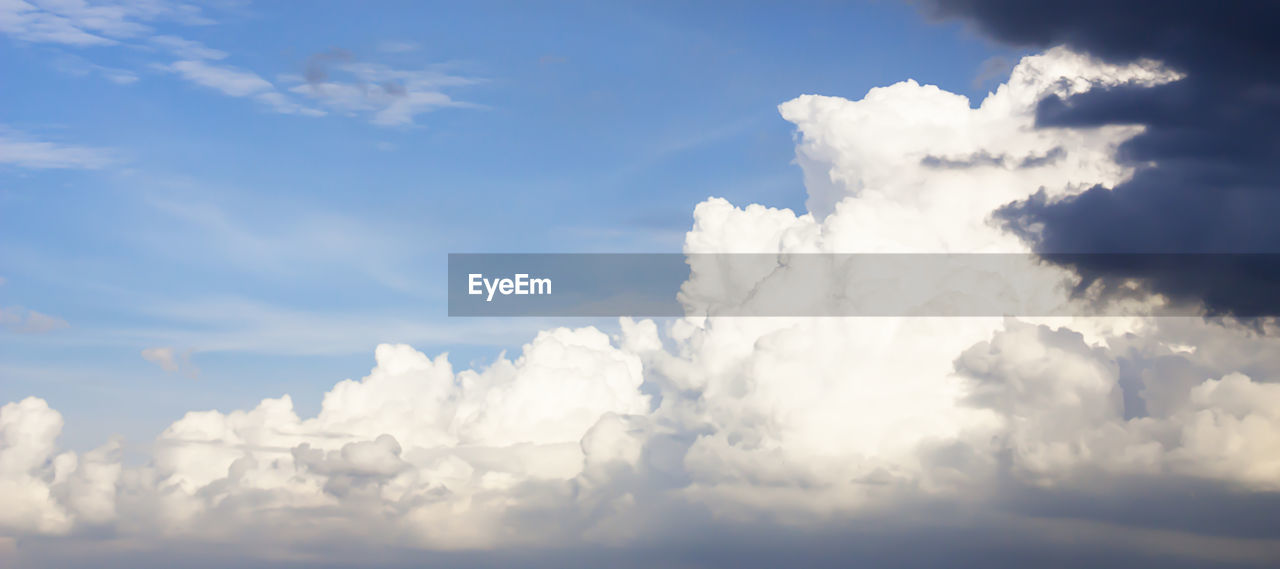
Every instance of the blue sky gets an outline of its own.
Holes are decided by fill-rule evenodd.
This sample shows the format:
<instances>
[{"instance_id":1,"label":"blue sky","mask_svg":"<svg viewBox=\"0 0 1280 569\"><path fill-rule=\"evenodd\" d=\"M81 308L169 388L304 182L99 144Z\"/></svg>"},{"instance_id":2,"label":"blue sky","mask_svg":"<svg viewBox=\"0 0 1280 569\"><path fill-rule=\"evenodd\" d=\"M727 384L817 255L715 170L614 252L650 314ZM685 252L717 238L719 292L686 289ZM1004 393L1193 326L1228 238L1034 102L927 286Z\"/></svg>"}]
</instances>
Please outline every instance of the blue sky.
<instances>
[{"instance_id":1,"label":"blue sky","mask_svg":"<svg viewBox=\"0 0 1280 569\"><path fill-rule=\"evenodd\" d=\"M261 398L291 392L302 413L314 412L320 394L337 380L366 374L377 342L407 342L429 354L450 351L456 364L485 361L528 340L547 321L446 319L443 271L447 252L678 251L694 205L710 196L802 210L804 193L790 125L778 116L776 105L806 92L859 98L869 88L911 78L976 98L986 93L985 70L1018 54L951 25L930 24L903 4L883 2L731 3L380 3L376 11L357 3L211 4L194 13L131 15L91 39L7 31L0 40L0 142L0 222L0 301L8 324L0 350L0 401L38 395L69 417L63 443L75 449L94 447L114 432L144 442L188 410L250 407ZM139 355L148 348L170 348L175 370L166 370ZM388 108L393 92L424 102L418 108Z\"/></svg>"}]
</instances>

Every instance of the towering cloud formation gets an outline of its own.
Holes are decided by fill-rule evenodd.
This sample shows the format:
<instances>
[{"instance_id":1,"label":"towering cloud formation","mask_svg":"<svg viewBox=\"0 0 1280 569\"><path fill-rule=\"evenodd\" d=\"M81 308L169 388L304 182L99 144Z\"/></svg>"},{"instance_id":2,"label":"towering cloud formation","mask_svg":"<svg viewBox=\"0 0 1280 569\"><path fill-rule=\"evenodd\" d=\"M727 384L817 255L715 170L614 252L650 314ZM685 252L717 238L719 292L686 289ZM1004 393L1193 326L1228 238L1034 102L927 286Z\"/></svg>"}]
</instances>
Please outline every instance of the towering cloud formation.
<instances>
[{"instance_id":1,"label":"towering cloud formation","mask_svg":"<svg viewBox=\"0 0 1280 569\"><path fill-rule=\"evenodd\" d=\"M1133 177L1119 184L1103 182L1083 193L1065 198L1041 193L1008 205L999 215L1010 227L1046 252L1280 253L1280 170L1274 166L1280 161L1280 39L1271 23L1280 18L1280 4L1266 0L1226 2L1117 2L1097 1L931 0L925 4L935 16L965 19L996 39L1024 46L1063 45L1114 63L1154 59L1185 76L1181 80L1161 84L1123 83L1074 94L1052 93L1037 104L1037 126L1085 129L1107 125L1141 125L1143 130L1118 148L1119 163L1137 169ZM1245 284L1261 278L1267 287L1229 286L1206 289L1185 283L1188 274L1127 265L1109 265L1099 258L1078 268L1087 274L1103 278L1144 277L1156 292L1207 299L1210 311L1276 314L1280 304L1270 291L1280 282L1280 269L1274 262L1233 268Z\"/></svg>"},{"instance_id":2,"label":"towering cloud formation","mask_svg":"<svg viewBox=\"0 0 1280 569\"><path fill-rule=\"evenodd\" d=\"M1192 319L1060 319L1052 321L943 318L709 318L656 322L624 320L615 339L593 328L545 330L514 359L501 358L486 369L456 371L444 355L431 358L406 346L381 345L369 376L333 386L315 417L299 418L288 395L240 412L191 412L160 434L148 464L122 468L110 449L64 459L52 447L62 419L35 398L0 409L0 499L21 506L0 518L11 535L68 534L60 547L39 550L46 560L73 555L89 528L111 528L96 555L117 546L189 547L234 541L245 555L277 557L401 547L472 551L523 547L629 551L657 565L777 566L780 560L739 551L745 542L791 549L787 565L809 566L823 554L882 566L939 563L988 566L1036 566L1043 558L1197 565L1227 561L1270 567L1280 558L1276 524L1211 525L1204 519L1275 520L1273 493L1280 478L1280 387L1268 382L1280 371L1280 341L1244 328ZM990 222L992 210L1037 191L1068 201L1095 186L1128 184L1137 170L1112 150L1143 131L1132 125L1035 128L1046 96L1069 100L1099 88L1173 84L1181 75L1151 60L1113 65L1059 48L1022 60L1006 83L974 109L963 96L909 81L873 90L859 101L806 95L780 106L802 135L797 153L810 191L809 214L709 199L696 207L687 252L1024 252L1023 241ZM1048 277L1069 278L1066 270L1047 268Z\"/></svg>"}]
</instances>

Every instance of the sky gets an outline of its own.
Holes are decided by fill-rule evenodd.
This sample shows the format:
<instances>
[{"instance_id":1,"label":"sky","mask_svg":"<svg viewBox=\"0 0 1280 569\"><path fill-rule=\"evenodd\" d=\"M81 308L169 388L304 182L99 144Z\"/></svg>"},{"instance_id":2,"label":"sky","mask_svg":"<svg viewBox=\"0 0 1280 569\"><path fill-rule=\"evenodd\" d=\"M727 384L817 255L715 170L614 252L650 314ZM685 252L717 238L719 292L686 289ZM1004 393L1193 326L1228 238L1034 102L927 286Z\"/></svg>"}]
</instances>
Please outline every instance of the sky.
<instances>
[{"instance_id":1,"label":"sky","mask_svg":"<svg viewBox=\"0 0 1280 569\"><path fill-rule=\"evenodd\" d=\"M802 93L856 93L909 76L979 96L993 83L984 70L1011 60L1011 52L959 28L926 23L908 6L892 3L772 5L662 4L387 3L375 9L338 2L296 6L238 3L123 10L114 26L64 38L30 24L4 24L3 136L14 156L1 162L3 306L18 315L31 311L54 318L59 330L36 334L10 330L1 349L6 399L39 394L61 409L93 417L93 423L69 428L63 437L74 447L90 449L115 431L143 441L190 408L225 409L367 373L376 343L395 340L481 362L522 344L540 325L523 322L458 322L445 318L443 273L448 252L678 252L695 204L709 196L801 209L804 191L794 164L791 127L777 115L776 104ZM377 94L384 84L404 85L420 97L442 100L391 113ZM175 374L138 356L148 348L168 349L188 365ZM316 95L302 87L309 73L362 95ZM265 93L279 93L285 108L255 100ZM299 403L315 407L319 398L302 396ZM147 397L145 410L126 402Z\"/></svg>"},{"instance_id":2,"label":"sky","mask_svg":"<svg viewBox=\"0 0 1280 569\"><path fill-rule=\"evenodd\" d=\"M1274 317L1242 318L1275 301L1253 272L1207 285L1193 274L1104 262L1036 263L1035 253L1276 253L1279 46L1267 29L1276 7L1259 1L1228 5L984 0L756 2L512 3L0 0L0 503L0 566L220 567L653 566L1269 567L1280 561L1280 349ZM448 318L446 255L472 253L1019 253L1027 280L1074 316L955 318ZM780 260L776 272L739 275L730 299L696 263L684 291L747 309L766 301L754 294L800 274ZM1150 318L1148 310L1178 303L1206 317ZM839 311L848 297L812 299L814 312ZM1099 305L1133 309L1132 316L1084 316Z\"/></svg>"}]
</instances>

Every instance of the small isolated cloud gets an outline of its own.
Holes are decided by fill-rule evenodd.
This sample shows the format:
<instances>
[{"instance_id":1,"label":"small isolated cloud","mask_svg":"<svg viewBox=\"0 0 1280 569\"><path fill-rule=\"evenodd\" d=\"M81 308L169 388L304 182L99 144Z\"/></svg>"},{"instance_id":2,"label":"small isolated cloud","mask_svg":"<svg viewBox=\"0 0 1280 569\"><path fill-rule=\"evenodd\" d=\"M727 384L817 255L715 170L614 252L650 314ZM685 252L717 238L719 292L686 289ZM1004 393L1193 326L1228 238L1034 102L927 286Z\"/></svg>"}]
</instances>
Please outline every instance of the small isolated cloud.
<instances>
[{"instance_id":1,"label":"small isolated cloud","mask_svg":"<svg viewBox=\"0 0 1280 569\"><path fill-rule=\"evenodd\" d=\"M45 333L69 327L69 325L64 319L21 307L0 308L0 325L9 330L16 333L33 334Z\"/></svg>"},{"instance_id":2,"label":"small isolated cloud","mask_svg":"<svg viewBox=\"0 0 1280 569\"><path fill-rule=\"evenodd\" d=\"M111 153L104 149L37 140L20 131L0 125L0 166L5 164L32 169L93 169L103 167L112 161Z\"/></svg>"},{"instance_id":3,"label":"small isolated cloud","mask_svg":"<svg viewBox=\"0 0 1280 569\"><path fill-rule=\"evenodd\" d=\"M145 360L159 366L163 371L174 373L183 372L187 375L193 377L198 376L198 370L190 360L191 350L179 353L173 347L152 347L141 350L141 355Z\"/></svg>"},{"instance_id":4,"label":"small isolated cloud","mask_svg":"<svg viewBox=\"0 0 1280 569\"><path fill-rule=\"evenodd\" d=\"M336 112L350 116L367 115L373 124L384 126L401 126L412 125L417 115L444 107L474 107L475 105L455 100L442 91L447 88L476 84L479 80L446 73L435 68L413 69L401 69L378 63L360 61L348 50L335 49L311 56L302 76L285 76L285 81L293 83L290 92L308 97Z\"/></svg>"},{"instance_id":5,"label":"small isolated cloud","mask_svg":"<svg viewBox=\"0 0 1280 569\"><path fill-rule=\"evenodd\" d=\"M178 370L178 365L175 359L174 350L168 347L145 348L141 352L142 357L146 360L157 365L166 371L175 372Z\"/></svg>"}]
</instances>

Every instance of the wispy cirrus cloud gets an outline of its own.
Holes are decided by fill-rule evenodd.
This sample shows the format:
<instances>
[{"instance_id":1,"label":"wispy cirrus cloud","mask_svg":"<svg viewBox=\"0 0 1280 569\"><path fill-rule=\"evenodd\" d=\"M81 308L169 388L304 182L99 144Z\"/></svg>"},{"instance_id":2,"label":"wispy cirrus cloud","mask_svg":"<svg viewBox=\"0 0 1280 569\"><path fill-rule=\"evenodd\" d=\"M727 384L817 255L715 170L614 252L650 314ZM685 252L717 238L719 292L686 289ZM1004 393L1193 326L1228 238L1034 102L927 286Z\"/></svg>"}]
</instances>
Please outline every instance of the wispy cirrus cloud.
<instances>
[{"instance_id":1,"label":"wispy cirrus cloud","mask_svg":"<svg viewBox=\"0 0 1280 569\"><path fill-rule=\"evenodd\" d=\"M446 73L436 67L414 69L396 68L382 63L361 61L348 51L336 49L311 57L303 74L286 74L274 82L253 71L220 62L231 57L230 53L172 33L161 33L152 25L160 21L191 25L214 24L197 6L163 0L129 3L95 0L0 0L0 33L23 42L53 44L71 48L113 46L125 46L173 56L177 60L151 63L151 67L235 98L253 98L264 107L277 113L316 116L328 114L325 109L344 116L364 117L379 127L412 125L418 115L445 107L474 107L478 105L456 100L444 92L445 88L474 84L480 80ZM139 76L135 71L104 66L77 55L61 54L58 68L75 76L101 76L117 84L135 83ZM405 41L386 41L377 46L378 53L403 55L420 49L417 43Z\"/></svg>"},{"instance_id":2,"label":"wispy cirrus cloud","mask_svg":"<svg viewBox=\"0 0 1280 569\"><path fill-rule=\"evenodd\" d=\"M170 71L193 83L214 89L233 97L244 97L274 90L274 85L255 73L238 69L230 66L213 65L200 60L180 60L164 67Z\"/></svg>"},{"instance_id":3,"label":"wispy cirrus cloud","mask_svg":"<svg viewBox=\"0 0 1280 569\"><path fill-rule=\"evenodd\" d=\"M31 334L45 333L69 327L68 323L64 319L18 306L0 308L0 325L13 332Z\"/></svg>"},{"instance_id":4,"label":"wispy cirrus cloud","mask_svg":"<svg viewBox=\"0 0 1280 569\"><path fill-rule=\"evenodd\" d=\"M383 126L401 126L412 125L418 115L446 107L478 107L474 104L456 100L442 91L448 88L478 84L483 80L447 73L439 65L416 69L395 68L385 64L358 60L354 54L345 50L336 49L311 56L302 75L286 75L281 78L282 82L293 85L287 91L308 97L337 113L349 116L367 116L373 124Z\"/></svg>"},{"instance_id":5,"label":"wispy cirrus cloud","mask_svg":"<svg viewBox=\"0 0 1280 569\"><path fill-rule=\"evenodd\" d=\"M106 2L86 0L4 0L0 5L0 31L22 41L37 43L49 43L77 46L114 45L125 39L146 35L152 31L151 22L162 20L175 21L190 25L208 24L213 22L202 14L200 8L190 4L159 1L133 2Z\"/></svg>"},{"instance_id":6,"label":"wispy cirrus cloud","mask_svg":"<svg viewBox=\"0 0 1280 569\"><path fill-rule=\"evenodd\" d=\"M113 155L111 151L101 148L64 144L36 139L23 132L0 125L0 165L8 165L31 169L96 169L107 165L113 161Z\"/></svg>"},{"instance_id":7,"label":"wispy cirrus cloud","mask_svg":"<svg viewBox=\"0 0 1280 569\"><path fill-rule=\"evenodd\" d=\"M76 54L66 54L57 58L54 62L55 69L72 76L82 77L87 76L98 76L118 85L128 85L139 81L139 75L132 70L98 64Z\"/></svg>"},{"instance_id":8,"label":"wispy cirrus cloud","mask_svg":"<svg viewBox=\"0 0 1280 569\"><path fill-rule=\"evenodd\" d=\"M310 116L323 116L324 111L300 105L278 90L275 85L253 72L226 65L214 64L198 59L179 61L159 67L164 70L173 73L194 84L216 90L228 96L240 98L250 97L264 104L273 110L285 114L300 114Z\"/></svg>"},{"instance_id":9,"label":"wispy cirrus cloud","mask_svg":"<svg viewBox=\"0 0 1280 569\"><path fill-rule=\"evenodd\" d=\"M171 35L158 35L150 38L150 42L156 46L163 48L184 59L221 60L226 58L229 54L224 51L207 47L203 43Z\"/></svg>"}]
</instances>

